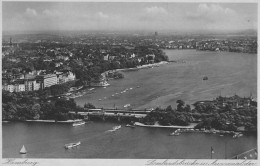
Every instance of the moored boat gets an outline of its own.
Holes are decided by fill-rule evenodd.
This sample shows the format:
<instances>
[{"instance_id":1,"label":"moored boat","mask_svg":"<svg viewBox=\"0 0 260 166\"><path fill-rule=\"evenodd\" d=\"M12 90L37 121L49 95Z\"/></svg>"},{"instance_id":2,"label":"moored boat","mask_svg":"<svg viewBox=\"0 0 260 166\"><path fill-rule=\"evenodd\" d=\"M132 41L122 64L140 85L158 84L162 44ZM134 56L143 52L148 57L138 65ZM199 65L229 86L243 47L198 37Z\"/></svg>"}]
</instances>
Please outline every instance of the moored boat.
<instances>
[{"instance_id":1,"label":"moored boat","mask_svg":"<svg viewBox=\"0 0 260 166\"><path fill-rule=\"evenodd\" d=\"M65 149L69 149L80 145L82 143L80 141L76 143L72 143L66 144L64 145Z\"/></svg>"}]
</instances>

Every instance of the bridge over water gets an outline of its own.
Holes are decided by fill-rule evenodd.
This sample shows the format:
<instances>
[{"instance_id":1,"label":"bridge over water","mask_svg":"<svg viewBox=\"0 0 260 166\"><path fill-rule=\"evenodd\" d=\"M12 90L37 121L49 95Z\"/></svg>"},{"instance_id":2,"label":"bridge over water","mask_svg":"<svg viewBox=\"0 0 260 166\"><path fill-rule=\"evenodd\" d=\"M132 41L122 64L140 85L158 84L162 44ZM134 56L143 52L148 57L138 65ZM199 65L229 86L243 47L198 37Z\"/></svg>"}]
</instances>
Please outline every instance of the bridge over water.
<instances>
[{"instance_id":1,"label":"bridge over water","mask_svg":"<svg viewBox=\"0 0 260 166\"><path fill-rule=\"evenodd\" d=\"M120 121L123 118L130 117L139 118L143 118L147 116L147 114L151 112L153 110L149 110L145 109L144 110L138 109L126 109L108 108L97 108L93 109L85 109L84 112L77 112L77 113L78 114L83 116L87 119L89 119L91 117L98 117L103 119L104 120L106 119L104 118L112 117L116 118ZM75 114L76 112L70 112L68 113Z\"/></svg>"}]
</instances>

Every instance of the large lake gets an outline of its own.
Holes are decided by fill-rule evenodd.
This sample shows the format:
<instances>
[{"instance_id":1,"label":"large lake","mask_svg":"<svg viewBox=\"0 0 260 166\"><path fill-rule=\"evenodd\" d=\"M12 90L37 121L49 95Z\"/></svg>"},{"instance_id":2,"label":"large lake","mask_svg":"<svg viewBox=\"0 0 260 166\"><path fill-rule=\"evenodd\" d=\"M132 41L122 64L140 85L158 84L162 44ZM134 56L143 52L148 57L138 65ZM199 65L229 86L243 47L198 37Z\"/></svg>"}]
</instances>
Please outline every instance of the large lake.
<instances>
[{"instance_id":1,"label":"large lake","mask_svg":"<svg viewBox=\"0 0 260 166\"><path fill-rule=\"evenodd\" d=\"M83 126L73 127L69 124L58 124L23 122L11 122L7 123L3 123L3 158L17 158L21 157L38 158L146 158L169 158L174 159L179 158L206 159L210 158L210 146L214 148L213 158L228 158L253 148L257 147L257 140L256 136L244 136L234 140L231 136L220 136L216 134L190 133L184 133L179 136L169 136L173 129L145 128L140 127L132 128L123 127L119 130L112 133L106 132L119 123L105 122L95 122L89 123ZM191 104L195 101L215 98L219 95L228 96L236 94L242 96L249 96L251 92L256 99L257 91L257 54L244 54L220 52L201 52L193 50L164 50L171 60L183 60L187 63L172 63L158 67L129 72L124 72L125 78L120 80L112 80L108 82L112 85L106 88L96 88L94 93L75 99L78 105L90 102L99 107L122 107L126 104L130 104L134 108L148 108L160 106L165 107L169 105L176 106L176 100L181 99L187 103ZM64 150L64 144L77 141L81 141L81 145L77 148L70 150ZM24 156L20 155L19 151L23 144L27 147L28 153ZM202 80L203 76L209 76L207 81ZM130 89L124 93L119 93L126 89ZM225 144L227 145L225 154Z\"/></svg>"}]
</instances>

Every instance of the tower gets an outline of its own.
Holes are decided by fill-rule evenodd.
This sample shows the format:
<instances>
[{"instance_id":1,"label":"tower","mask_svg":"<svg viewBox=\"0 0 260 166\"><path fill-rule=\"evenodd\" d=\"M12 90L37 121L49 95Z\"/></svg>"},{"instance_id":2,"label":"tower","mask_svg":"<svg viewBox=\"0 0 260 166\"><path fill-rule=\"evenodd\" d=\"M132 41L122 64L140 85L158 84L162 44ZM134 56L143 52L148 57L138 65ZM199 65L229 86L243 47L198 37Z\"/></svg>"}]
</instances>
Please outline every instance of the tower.
<instances>
[{"instance_id":1,"label":"tower","mask_svg":"<svg viewBox=\"0 0 260 166\"><path fill-rule=\"evenodd\" d=\"M154 35L154 40L157 40L158 32L156 31Z\"/></svg>"},{"instance_id":2,"label":"tower","mask_svg":"<svg viewBox=\"0 0 260 166\"><path fill-rule=\"evenodd\" d=\"M12 46L12 38L10 37L9 45Z\"/></svg>"}]
</instances>

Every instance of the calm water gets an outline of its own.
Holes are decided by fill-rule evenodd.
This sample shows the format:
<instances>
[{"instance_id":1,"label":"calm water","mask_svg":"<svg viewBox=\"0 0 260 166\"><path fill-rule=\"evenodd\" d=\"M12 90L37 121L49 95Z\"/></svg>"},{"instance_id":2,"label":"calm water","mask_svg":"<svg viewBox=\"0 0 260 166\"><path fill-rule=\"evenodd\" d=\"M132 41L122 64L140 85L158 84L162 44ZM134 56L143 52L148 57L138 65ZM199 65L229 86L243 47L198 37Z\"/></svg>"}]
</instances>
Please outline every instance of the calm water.
<instances>
[{"instance_id":1,"label":"calm water","mask_svg":"<svg viewBox=\"0 0 260 166\"><path fill-rule=\"evenodd\" d=\"M223 52L204 52L192 50L165 50L170 60L184 60L187 62L183 64L173 63L148 69L143 69L138 71L124 72L125 78L120 80L114 80L108 81L111 85L105 89L103 88L95 88L96 93L75 99L80 106L87 102L90 102L97 106L104 107L113 107L115 103L115 107L122 107L127 104L131 104L132 108L147 108L160 106L165 107L169 105L176 106L176 100L181 99L190 104L194 103L195 101L215 98L221 94L223 96L228 95L226 96L237 94L241 96L250 96L250 91L255 98L257 94L257 54L243 54ZM209 80L205 81L202 80L203 76L208 76ZM124 93L119 93L128 88L134 88ZM140 85L140 89L136 87Z\"/></svg>"},{"instance_id":2,"label":"calm water","mask_svg":"<svg viewBox=\"0 0 260 166\"><path fill-rule=\"evenodd\" d=\"M227 144L227 157L231 157L237 154L256 147L258 139L254 136L244 136L235 140L230 136L221 137L217 135L204 134L200 133L185 133L177 137L168 135L173 131L170 129L153 129L137 127L133 128L122 127L121 129L113 133L105 132L117 124L109 122L96 122L90 123L84 126L74 127L68 124L23 123L21 122L11 122L7 123L3 123L3 158L15 157L44 158L173 158L198 158L203 159L210 158L210 147L213 146L215 153L212 158L225 158L225 141ZM147 108L159 106L165 107L169 105L176 106L176 100L181 99L190 104L198 100L211 99L216 97L220 94L224 96L237 94L241 96L249 96L251 91L256 98L257 86L257 56L254 54L246 54L207 52L198 52L194 50L164 50L171 60L185 60L187 63L179 64L173 63L157 67L131 72L124 72L125 78L120 80L112 80L108 82L112 85L106 88L96 88L94 93L75 99L80 106L89 101L97 106L110 107L123 107L123 105L128 104L135 108ZM81 141L82 144L77 148L72 150L66 150L63 148L64 144L77 141ZM26 156L20 156L19 151L23 144L27 147L28 153ZM206 75L210 79L203 82L202 77ZM123 93L119 93L127 89L133 88Z\"/></svg>"},{"instance_id":3,"label":"calm water","mask_svg":"<svg viewBox=\"0 0 260 166\"><path fill-rule=\"evenodd\" d=\"M191 133L184 133L179 136L168 136L174 130L170 129L155 129L139 127L133 128L123 127L117 131L112 133L105 132L118 124L107 122L96 122L90 123L84 126L74 127L68 124L27 123L18 122L10 123L12 122L3 124L3 158L9 158L13 157L18 158L22 157L35 158L123 158L169 158L173 159L180 158L194 158L205 159L210 158L210 147L212 146L215 152L212 158L225 158L225 142L227 142L227 157L231 157L242 152L256 147L256 137L252 136L244 136L234 140L231 135L222 137L215 134ZM64 149L64 144L77 141L81 141L81 145L75 149L67 150ZM29 153L24 156L20 155L19 151L23 144L24 144Z\"/></svg>"}]
</instances>

